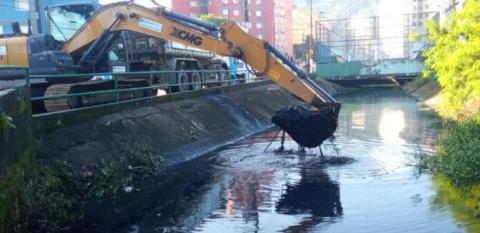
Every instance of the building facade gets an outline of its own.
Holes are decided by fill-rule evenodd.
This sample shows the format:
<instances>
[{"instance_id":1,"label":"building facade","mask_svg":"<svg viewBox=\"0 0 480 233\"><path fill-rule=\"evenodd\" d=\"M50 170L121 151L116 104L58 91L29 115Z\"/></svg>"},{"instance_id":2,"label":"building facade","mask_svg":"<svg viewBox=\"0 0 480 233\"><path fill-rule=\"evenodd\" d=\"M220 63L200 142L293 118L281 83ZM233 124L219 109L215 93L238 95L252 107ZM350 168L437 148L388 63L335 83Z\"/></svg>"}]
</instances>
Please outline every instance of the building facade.
<instances>
[{"instance_id":1,"label":"building facade","mask_svg":"<svg viewBox=\"0 0 480 233\"><path fill-rule=\"evenodd\" d=\"M296 44L301 44L305 42L306 41L306 37L310 36L311 31L311 27L314 28L316 22L320 19L320 15L316 12L315 11L311 17L311 13L310 9L298 7L294 7L293 12L292 10L293 22L293 43Z\"/></svg>"},{"instance_id":2,"label":"building facade","mask_svg":"<svg viewBox=\"0 0 480 233\"><path fill-rule=\"evenodd\" d=\"M292 15L291 11L292 7L292 0L176 0L172 2L172 9L177 12L193 17L197 17L200 15L209 13L229 19L233 20L239 24L252 35L267 41L283 52L291 56L293 52Z\"/></svg>"},{"instance_id":3,"label":"building facade","mask_svg":"<svg viewBox=\"0 0 480 233\"><path fill-rule=\"evenodd\" d=\"M41 29L43 24L47 21L45 17L45 7L53 5L76 3L98 3L98 0L0 0L0 34L5 33L12 33L12 28L11 24L14 22L18 22L23 33L27 33L29 30L28 26L30 21L31 28L33 33L38 33L43 31Z\"/></svg>"},{"instance_id":4,"label":"building facade","mask_svg":"<svg viewBox=\"0 0 480 233\"><path fill-rule=\"evenodd\" d=\"M28 21L31 17L31 5L29 0L2 0L0 3L0 34L4 33L8 33L12 32L11 22L19 22L21 27L22 31L28 31Z\"/></svg>"},{"instance_id":5,"label":"building facade","mask_svg":"<svg viewBox=\"0 0 480 233\"><path fill-rule=\"evenodd\" d=\"M433 20L440 23L441 9L442 6L441 1L435 0L406 0L405 3L404 26L403 31L404 57L410 57L415 56L416 53L425 49L427 45L427 31L424 23L428 20Z\"/></svg>"}]
</instances>

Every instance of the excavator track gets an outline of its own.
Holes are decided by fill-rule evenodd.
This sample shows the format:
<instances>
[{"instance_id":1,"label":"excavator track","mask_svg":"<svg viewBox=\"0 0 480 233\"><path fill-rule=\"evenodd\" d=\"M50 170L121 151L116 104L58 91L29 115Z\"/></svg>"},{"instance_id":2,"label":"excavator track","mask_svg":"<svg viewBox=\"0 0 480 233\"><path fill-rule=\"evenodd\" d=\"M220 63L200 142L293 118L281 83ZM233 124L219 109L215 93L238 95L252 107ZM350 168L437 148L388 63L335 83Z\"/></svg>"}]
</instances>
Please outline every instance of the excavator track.
<instances>
[{"instance_id":1,"label":"excavator track","mask_svg":"<svg viewBox=\"0 0 480 233\"><path fill-rule=\"evenodd\" d=\"M70 97L68 98L62 98L50 99L44 100L44 106L47 112L51 112L67 110L73 108L77 107L79 100L78 102L78 97ZM70 91L75 84L76 86L76 82L72 84L58 84L52 85L48 87L45 93L45 97L46 96L65 95L70 93Z\"/></svg>"},{"instance_id":2,"label":"excavator track","mask_svg":"<svg viewBox=\"0 0 480 233\"><path fill-rule=\"evenodd\" d=\"M116 93L98 93L100 94L76 96L44 100L44 107L47 112L63 111L65 110L87 106L102 104L116 101ZM111 80L96 80L92 81L81 82L66 84L55 84L48 87L45 93L45 96L65 95L69 94L82 93L106 90L114 90L114 82ZM120 92L118 100L125 100L139 98L152 95L155 93L151 90L136 90L138 91ZM118 85L119 89L123 89L148 86L150 84L144 79L132 79L128 80L119 80Z\"/></svg>"}]
</instances>

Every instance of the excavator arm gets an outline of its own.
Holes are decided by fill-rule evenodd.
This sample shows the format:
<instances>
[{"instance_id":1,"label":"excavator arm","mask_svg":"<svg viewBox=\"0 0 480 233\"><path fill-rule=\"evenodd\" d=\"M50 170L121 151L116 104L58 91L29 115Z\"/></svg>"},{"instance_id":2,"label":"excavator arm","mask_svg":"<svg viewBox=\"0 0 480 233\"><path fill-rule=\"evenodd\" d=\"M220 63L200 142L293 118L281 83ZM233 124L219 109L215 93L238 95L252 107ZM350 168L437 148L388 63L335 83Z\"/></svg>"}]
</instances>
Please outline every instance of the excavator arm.
<instances>
[{"instance_id":1,"label":"excavator arm","mask_svg":"<svg viewBox=\"0 0 480 233\"><path fill-rule=\"evenodd\" d=\"M114 33L118 31L133 31L213 52L220 55L235 57L242 60L257 71L257 75L266 76L297 97L318 109L313 111L303 109L283 109L271 120L286 131L302 146L312 147L320 145L324 140L332 135L337 126L340 104L324 90L308 77L305 72L267 42L249 35L235 23L231 23L218 27L213 24L184 16L161 8L156 11L126 2L107 5L95 13L83 27L64 44L62 49L69 54L81 56L84 60L109 33ZM320 136L317 132L313 130L322 131ZM318 140L313 140L309 137L316 137ZM316 127L311 127L312 123Z\"/></svg>"}]
</instances>

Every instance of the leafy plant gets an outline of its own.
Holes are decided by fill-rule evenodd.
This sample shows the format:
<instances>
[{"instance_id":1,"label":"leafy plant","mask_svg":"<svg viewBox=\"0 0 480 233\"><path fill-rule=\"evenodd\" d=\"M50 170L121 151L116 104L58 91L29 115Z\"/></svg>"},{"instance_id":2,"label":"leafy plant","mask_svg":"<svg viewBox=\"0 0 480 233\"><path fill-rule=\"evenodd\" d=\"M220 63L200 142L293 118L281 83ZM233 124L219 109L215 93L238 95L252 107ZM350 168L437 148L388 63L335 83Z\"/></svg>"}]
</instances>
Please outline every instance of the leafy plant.
<instances>
[{"instance_id":1,"label":"leafy plant","mask_svg":"<svg viewBox=\"0 0 480 233\"><path fill-rule=\"evenodd\" d=\"M213 23L217 25L223 25L232 22L232 21L226 18L209 13L210 14L206 14L200 15L199 19L205 21L207 21Z\"/></svg>"},{"instance_id":2,"label":"leafy plant","mask_svg":"<svg viewBox=\"0 0 480 233\"><path fill-rule=\"evenodd\" d=\"M421 35L420 34L416 32L411 32L413 33L410 33L408 37L409 41L413 42L418 41L421 39Z\"/></svg>"},{"instance_id":3,"label":"leafy plant","mask_svg":"<svg viewBox=\"0 0 480 233\"><path fill-rule=\"evenodd\" d=\"M463 10L452 14L452 15L444 25L438 25L433 21L427 21L426 26L429 32L429 39L433 45L429 50L425 52L427 69L424 76L429 76L433 73L437 74L439 82L442 88L443 100L440 111L442 115L453 118L460 118L463 109L468 108L467 101L480 97L480 0L468 0Z\"/></svg>"},{"instance_id":4,"label":"leafy plant","mask_svg":"<svg viewBox=\"0 0 480 233\"><path fill-rule=\"evenodd\" d=\"M480 184L480 156L480 122L473 120L468 120L460 122L451 121L446 123L445 132L440 141L440 145L437 151L437 156L432 156L432 171L436 174L448 178L454 185L469 185Z\"/></svg>"},{"instance_id":5,"label":"leafy plant","mask_svg":"<svg viewBox=\"0 0 480 233\"><path fill-rule=\"evenodd\" d=\"M15 128L15 125L13 123L13 119L5 113L1 113L0 116L0 128L4 130L8 129Z\"/></svg>"}]
</instances>

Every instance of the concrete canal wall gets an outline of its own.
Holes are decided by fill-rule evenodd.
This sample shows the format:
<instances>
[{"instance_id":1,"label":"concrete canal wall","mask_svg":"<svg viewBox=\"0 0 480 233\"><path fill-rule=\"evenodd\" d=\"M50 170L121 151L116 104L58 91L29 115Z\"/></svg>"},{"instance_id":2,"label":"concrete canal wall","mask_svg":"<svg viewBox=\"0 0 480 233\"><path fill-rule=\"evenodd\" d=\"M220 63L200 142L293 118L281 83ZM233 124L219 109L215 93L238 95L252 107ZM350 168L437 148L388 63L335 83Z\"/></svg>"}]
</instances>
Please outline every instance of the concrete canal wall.
<instances>
[{"instance_id":1,"label":"concrete canal wall","mask_svg":"<svg viewBox=\"0 0 480 233\"><path fill-rule=\"evenodd\" d=\"M172 102L150 104L146 106L129 109L98 117L80 121L81 116L88 118L93 114L99 114L99 112L80 112L73 116L44 116L36 120L36 129L41 133L39 147L39 156L44 159L53 158L63 160L80 167L94 167L109 154L115 141L126 146L133 145L139 145L153 149L153 154L169 165L192 159L233 141L250 134L260 132L271 126L270 118L277 109L290 105L299 103L289 93L268 82L245 88L227 89L212 91L206 95L200 95L195 98L187 98ZM61 125L72 121L71 117L79 119L77 123L62 128L52 129L52 124Z\"/></svg>"},{"instance_id":2,"label":"concrete canal wall","mask_svg":"<svg viewBox=\"0 0 480 233\"><path fill-rule=\"evenodd\" d=\"M29 88L24 85L14 85L0 90L0 232L10 232L9 227L18 213L19 194L26 183L29 168L33 160L35 149L31 126L32 124L30 98Z\"/></svg>"}]
</instances>

